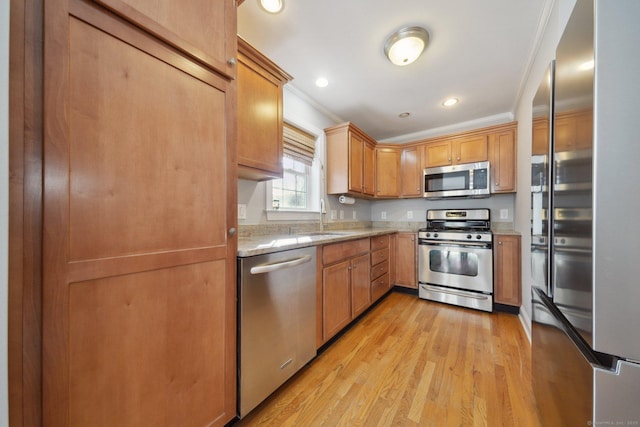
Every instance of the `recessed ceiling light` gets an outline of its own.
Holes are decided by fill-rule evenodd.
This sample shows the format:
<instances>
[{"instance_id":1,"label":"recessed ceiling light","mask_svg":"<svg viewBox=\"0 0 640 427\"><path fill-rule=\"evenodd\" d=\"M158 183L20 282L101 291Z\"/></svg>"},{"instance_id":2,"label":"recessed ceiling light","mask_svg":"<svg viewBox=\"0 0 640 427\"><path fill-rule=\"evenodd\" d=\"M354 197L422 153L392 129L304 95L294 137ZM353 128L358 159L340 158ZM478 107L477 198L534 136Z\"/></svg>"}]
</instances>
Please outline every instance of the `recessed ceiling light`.
<instances>
[{"instance_id":1,"label":"recessed ceiling light","mask_svg":"<svg viewBox=\"0 0 640 427\"><path fill-rule=\"evenodd\" d=\"M284 4L284 0L259 0L261 7L266 11L270 13L275 13L273 14L280 12L283 8Z\"/></svg>"},{"instance_id":2,"label":"recessed ceiling light","mask_svg":"<svg viewBox=\"0 0 640 427\"><path fill-rule=\"evenodd\" d=\"M446 107L450 107L458 103L460 101L456 98L448 98L441 104Z\"/></svg>"},{"instance_id":3,"label":"recessed ceiling light","mask_svg":"<svg viewBox=\"0 0 640 427\"><path fill-rule=\"evenodd\" d=\"M403 112L398 115L398 117L403 118L405 118L410 116L410 113L408 112Z\"/></svg>"},{"instance_id":4,"label":"recessed ceiling light","mask_svg":"<svg viewBox=\"0 0 640 427\"><path fill-rule=\"evenodd\" d=\"M320 78L319 78L315 81L315 85L320 88L323 88L329 85L327 84L329 83L327 79L323 77Z\"/></svg>"}]
</instances>

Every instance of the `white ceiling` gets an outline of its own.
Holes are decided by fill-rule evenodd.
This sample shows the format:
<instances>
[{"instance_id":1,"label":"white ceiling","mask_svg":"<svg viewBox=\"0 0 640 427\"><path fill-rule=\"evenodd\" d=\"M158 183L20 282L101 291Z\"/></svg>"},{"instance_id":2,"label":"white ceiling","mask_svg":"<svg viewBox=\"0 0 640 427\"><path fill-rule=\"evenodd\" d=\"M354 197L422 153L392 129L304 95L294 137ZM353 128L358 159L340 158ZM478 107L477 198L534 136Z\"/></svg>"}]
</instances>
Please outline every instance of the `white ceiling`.
<instances>
[{"instance_id":1,"label":"white ceiling","mask_svg":"<svg viewBox=\"0 0 640 427\"><path fill-rule=\"evenodd\" d=\"M377 140L399 141L448 129L476 127L513 120L516 106L548 14L550 0L285 0L285 9L277 14L266 13L259 6L259 0L247 0L238 7L238 34L295 78L289 85L339 121L351 121ZM412 64L402 67L392 65L384 55L383 44L388 35L402 26L422 26L430 32L430 43L421 57ZM449 96L459 98L459 105L446 109L440 103ZM317 88L314 82L319 76L329 79L329 87ZM401 112L411 112L409 118L398 118Z\"/></svg>"}]
</instances>

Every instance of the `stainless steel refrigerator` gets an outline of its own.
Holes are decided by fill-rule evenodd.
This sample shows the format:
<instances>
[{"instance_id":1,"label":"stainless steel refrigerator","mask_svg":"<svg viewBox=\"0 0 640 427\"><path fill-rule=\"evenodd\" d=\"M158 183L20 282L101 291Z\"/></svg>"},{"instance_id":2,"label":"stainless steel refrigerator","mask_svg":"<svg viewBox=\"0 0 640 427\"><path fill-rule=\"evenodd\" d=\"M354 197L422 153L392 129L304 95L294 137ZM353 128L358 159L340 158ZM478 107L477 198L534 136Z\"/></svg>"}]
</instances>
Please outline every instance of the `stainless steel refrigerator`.
<instances>
[{"instance_id":1,"label":"stainless steel refrigerator","mask_svg":"<svg viewBox=\"0 0 640 427\"><path fill-rule=\"evenodd\" d=\"M640 57L640 0L577 0L557 48L556 55L541 83L532 105L533 127L531 173L531 261L533 285L532 292L532 378L537 402L544 426L640 425L640 238L635 235L640 216Z\"/></svg>"}]
</instances>

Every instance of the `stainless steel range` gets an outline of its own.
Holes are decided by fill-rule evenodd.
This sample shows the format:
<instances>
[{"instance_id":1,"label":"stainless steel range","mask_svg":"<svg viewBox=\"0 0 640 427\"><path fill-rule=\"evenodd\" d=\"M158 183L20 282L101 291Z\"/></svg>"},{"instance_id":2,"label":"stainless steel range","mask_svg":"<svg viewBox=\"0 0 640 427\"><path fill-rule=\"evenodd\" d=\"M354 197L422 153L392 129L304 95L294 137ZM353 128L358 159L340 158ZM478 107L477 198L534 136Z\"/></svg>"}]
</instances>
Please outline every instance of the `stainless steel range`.
<instances>
[{"instance_id":1,"label":"stainless steel range","mask_svg":"<svg viewBox=\"0 0 640 427\"><path fill-rule=\"evenodd\" d=\"M469 209L465 210L427 210L427 228L420 229L418 234L419 298L457 305L490 312L493 310L493 256L492 252L493 236L490 230L490 209Z\"/></svg>"}]
</instances>

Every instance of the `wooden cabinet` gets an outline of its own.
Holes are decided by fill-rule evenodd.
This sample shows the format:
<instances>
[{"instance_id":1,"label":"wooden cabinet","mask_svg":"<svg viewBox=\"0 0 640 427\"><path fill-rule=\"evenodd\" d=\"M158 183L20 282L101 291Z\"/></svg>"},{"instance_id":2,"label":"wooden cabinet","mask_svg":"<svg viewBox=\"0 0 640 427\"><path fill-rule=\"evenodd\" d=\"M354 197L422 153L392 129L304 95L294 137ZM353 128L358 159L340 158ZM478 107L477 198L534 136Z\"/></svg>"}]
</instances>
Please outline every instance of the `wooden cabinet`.
<instances>
[{"instance_id":1,"label":"wooden cabinet","mask_svg":"<svg viewBox=\"0 0 640 427\"><path fill-rule=\"evenodd\" d=\"M496 303L519 307L522 301L521 294L521 238L517 235L508 235L494 234L494 301Z\"/></svg>"},{"instance_id":2,"label":"wooden cabinet","mask_svg":"<svg viewBox=\"0 0 640 427\"><path fill-rule=\"evenodd\" d=\"M395 263L396 270L395 272L396 276L395 285L412 288L417 289L417 234L412 232L399 232L396 236L396 254Z\"/></svg>"},{"instance_id":3,"label":"wooden cabinet","mask_svg":"<svg viewBox=\"0 0 640 427\"><path fill-rule=\"evenodd\" d=\"M371 304L370 268L370 254L367 253L352 259L349 266L351 275L350 279L351 289L351 317L354 318L364 312Z\"/></svg>"},{"instance_id":4,"label":"wooden cabinet","mask_svg":"<svg viewBox=\"0 0 640 427\"><path fill-rule=\"evenodd\" d=\"M433 142L426 144L425 149L425 163L427 167L434 167L482 161L488 161L488 150L487 135L474 135L464 137L454 138L449 140Z\"/></svg>"},{"instance_id":5,"label":"wooden cabinet","mask_svg":"<svg viewBox=\"0 0 640 427\"><path fill-rule=\"evenodd\" d=\"M325 129L327 137L327 194L348 194L359 197L396 198L422 197L423 168L485 161L489 161L491 166L491 193L511 193L516 191L516 136L517 124L513 122L462 133L415 142L400 147L387 145L376 146L376 142L350 122ZM582 135L583 141L588 138Z\"/></svg>"},{"instance_id":6,"label":"wooden cabinet","mask_svg":"<svg viewBox=\"0 0 640 427\"><path fill-rule=\"evenodd\" d=\"M364 182L362 193L368 196L375 196L375 142L365 140L364 147L362 178L363 184Z\"/></svg>"},{"instance_id":7,"label":"wooden cabinet","mask_svg":"<svg viewBox=\"0 0 640 427\"><path fill-rule=\"evenodd\" d=\"M489 158L491 170L491 193L507 193L516 191L516 145L515 136L516 130L515 127L495 132L490 135L490 147Z\"/></svg>"},{"instance_id":8,"label":"wooden cabinet","mask_svg":"<svg viewBox=\"0 0 640 427\"><path fill-rule=\"evenodd\" d=\"M410 146L402 149L401 164L401 196L406 198L411 197L422 197L423 175L422 154L424 147L422 146Z\"/></svg>"},{"instance_id":9,"label":"wooden cabinet","mask_svg":"<svg viewBox=\"0 0 640 427\"><path fill-rule=\"evenodd\" d=\"M351 322L351 270L350 272L351 261L348 260L323 268L323 290L322 294L323 304L322 320L323 330L323 342L325 342Z\"/></svg>"},{"instance_id":10,"label":"wooden cabinet","mask_svg":"<svg viewBox=\"0 0 640 427\"><path fill-rule=\"evenodd\" d=\"M327 148L327 162L326 166L327 174L327 194L346 194L371 197L375 195L375 142L352 123L345 123L340 125L325 129Z\"/></svg>"},{"instance_id":11,"label":"wooden cabinet","mask_svg":"<svg viewBox=\"0 0 640 427\"><path fill-rule=\"evenodd\" d=\"M237 148L238 158L238 177L256 180L261 180L282 177L283 137L283 85L293 78L285 72L245 41L239 37L238 42L238 76L237 80L238 102L238 144Z\"/></svg>"},{"instance_id":12,"label":"wooden cabinet","mask_svg":"<svg viewBox=\"0 0 640 427\"><path fill-rule=\"evenodd\" d=\"M226 231L236 226L235 94L234 69L226 61L236 55L235 3L227 0L196 0L187 7L181 1L107 0L96 2L50 0L44 12L42 66L44 70L42 109L44 119L40 159L27 159L43 166L42 184L28 200L41 200L42 234L41 297L25 304L42 308L41 327L34 336L42 336L42 342L24 349L33 365L41 367L42 377L29 379L42 384L39 404L28 406L23 412L42 408L40 420L42 425L226 425L236 414L236 360L236 239Z\"/></svg>"},{"instance_id":13,"label":"wooden cabinet","mask_svg":"<svg viewBox=\"0 0 640 427\"><path fill-rule=\"evenodd\" d=\"M376 173L375 188L377 197L397 197L400 195L401 173L400 174L401 166L400 162L401 152L396 148L376 148Z\"/></svg>"},{"instance_id":14,"label":"wooden cabinet","mask_svg":"<svg viewBox=\"0 0 640 427\"><path fill-rule=\"evenodd\" d=\"M347 325L370 305L371 301L370 286L370 241L369 238L331 244L323 247L322 300L322 320L323 330L322 334L323 342L327 341Z\"/></svg>"},{"instance_id":15,"label":"wooden cabinet","mask_svg":"<svg viewBox=\"0 0 640 427\"><path fill-rule=\"evenodd\" d=\"M389 264L390 256L390 235L371 237L371 296L372 302L374 302L384 295L390 288L391 284L389 276L390 274Z\"/></svg>"}]
</instances>

